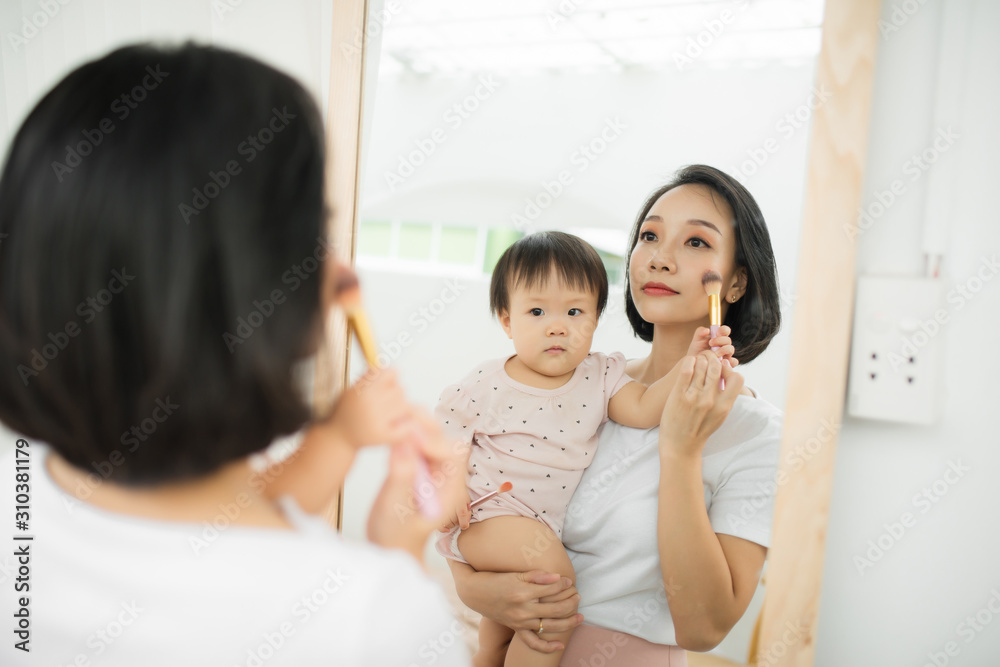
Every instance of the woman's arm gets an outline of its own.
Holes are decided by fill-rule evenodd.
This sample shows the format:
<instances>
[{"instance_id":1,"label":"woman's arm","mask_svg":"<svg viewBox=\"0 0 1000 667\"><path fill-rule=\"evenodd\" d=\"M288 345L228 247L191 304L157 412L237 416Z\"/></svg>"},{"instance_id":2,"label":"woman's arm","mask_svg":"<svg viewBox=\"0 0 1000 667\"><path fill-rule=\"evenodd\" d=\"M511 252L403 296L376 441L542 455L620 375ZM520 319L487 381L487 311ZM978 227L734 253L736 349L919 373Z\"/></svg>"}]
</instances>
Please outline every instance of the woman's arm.
<instances>
[{"instance_id":1,"label":"woman's arm","mask_svg":"<svg viewBox=\"0 0 1000 667\"><path fill-rule=\"evenodd\" d=\"M709 352L685 358L678 365L680 373L663 413L660 431L660 478L657 525L661 569L678 645L693 651L706 651L718 645L744 613L756 588L766 555L765 547L739 538L714 533L706 511L702 478L702 452L708 437L724 421L743 386L742 377L721 363ZM726 390L718 391L719 376L726 378Z\"/></svg>"},{"instance_id":2,"label":"woman's arm","mask_svg":"<svg viewBox=\"0 0 1000 667\"><path fill-rule=\"evenodd\" d=\"M658 541L661 569L678 645L692 651L707 651L718 645L745 612L757 587L767 550L761 545L733 536L716 534L712 528L705 507L701 470L701 456L685 458L671 455L669 447L661 447L661 467L658 508Z\"/></svg>"},{"instance_id":3,"label":"woman's arm","mask_svg":"<svg viewBox=\"0 0 1000 667\"><path fill-rule=\"evenodd\" d=\"M547 654L566 647L560 642L543 641L536 633L540 619L544 619L544 627L550 632L562 632L574 628L584 621L582 615L576 613L579 597L570 579L539 570L511 573L477 572L469 565L448 559L455 582L458 595L466 606L499 623L515 630L524 642L533 649Z\"/></svg>"},{"instance_id":4,"label":"woman's arm","mask_svg":"<svg viewBox=\"0 0 1000 667\"><path fill-rule=\"evenodd\" d=\"M301 446L286 459L270 466L250 481L272 499L288 494L294 496L300 507L308 513L318 513L336 496L359 449L370 445L398 443L408 438L416 423L413 409L406 399L393 370L371 371L340 395L329 417L308 426Z\"/></svg>"}]
</instances>

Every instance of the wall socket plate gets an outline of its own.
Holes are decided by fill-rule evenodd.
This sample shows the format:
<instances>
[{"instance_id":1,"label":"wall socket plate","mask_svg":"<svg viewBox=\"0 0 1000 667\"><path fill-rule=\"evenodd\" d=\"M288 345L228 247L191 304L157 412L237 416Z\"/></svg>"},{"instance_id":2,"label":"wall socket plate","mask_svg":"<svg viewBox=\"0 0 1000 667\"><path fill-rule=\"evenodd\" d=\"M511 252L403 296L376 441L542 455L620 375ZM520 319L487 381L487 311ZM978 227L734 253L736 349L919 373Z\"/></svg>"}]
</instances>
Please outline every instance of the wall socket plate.
<instances>
[{"instance_id":1,"label":"wall socket plate","mask_svg":"<svg viewBox=\"0 0 1000 667\"><path fill-rule=\"evenodd\" d=\"M926 425L935 423L940 418L943 399L943 358L949 313L945 307L945 290L941 279L877 276L859 276L857 281L848 385L848 414L854 417Z\"/></svg>"}]
</instances>

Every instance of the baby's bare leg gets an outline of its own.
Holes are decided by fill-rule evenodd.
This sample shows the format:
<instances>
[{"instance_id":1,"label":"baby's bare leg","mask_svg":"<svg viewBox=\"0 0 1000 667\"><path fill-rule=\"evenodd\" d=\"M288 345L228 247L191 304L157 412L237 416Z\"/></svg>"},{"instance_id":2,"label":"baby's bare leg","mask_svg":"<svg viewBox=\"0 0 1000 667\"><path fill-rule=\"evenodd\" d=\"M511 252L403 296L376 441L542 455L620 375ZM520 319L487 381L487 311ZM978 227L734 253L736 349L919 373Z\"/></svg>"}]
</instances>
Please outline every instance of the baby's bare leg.
<instances>
[{"instance_id":1,"label":"baby's bare leg","mask_svg":"<svg viewBox=\"0 0 1000 667\"><path fill-rule=\"evenodd\" d=\"M575 574L568 556L561 542L547 526L533 519L515 516L502 516L475 523L459 535L459 549L464 557L478 571L517 572L539 569L560 574L575 581ZM520 667L558 667L563 651L546 654L532 650L515 635L510 643L505 664ZM542 632L541 637L548 641L559 641L565 646L573 631L568 631L560 633Z\"/></svg>"},{"instance_id":2,"label":"baby's bare leg","mask_svg":"<svg viewBox=\"0 0 1000 667\"><path fill-rule=\"evenodd\" d=\"M503 667L508 646L514 634L513 630L484 616L480 621L479 632L479 649L473 657L473 667Z\"/></svg>"}]
</instances>

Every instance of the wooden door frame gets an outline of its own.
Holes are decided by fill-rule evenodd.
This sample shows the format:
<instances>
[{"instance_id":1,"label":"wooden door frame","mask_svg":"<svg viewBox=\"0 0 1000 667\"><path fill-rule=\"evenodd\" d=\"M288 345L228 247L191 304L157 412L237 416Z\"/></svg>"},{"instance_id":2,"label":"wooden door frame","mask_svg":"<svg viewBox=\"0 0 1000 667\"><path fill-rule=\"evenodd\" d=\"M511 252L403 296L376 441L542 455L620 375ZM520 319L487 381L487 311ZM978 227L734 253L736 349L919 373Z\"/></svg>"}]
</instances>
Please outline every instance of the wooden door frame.
<instances>
[{"instance_id":1,"label":"wooden door frame","mask_svg":"<svg viewBox=\"0 0 1000 667\"><path fill-rule=\"evenodd\" d=\"M369 42L366 28L369 6L367 0L333 0L329 80L326 125L326 201L332 212L327 224L327 237L333 246L333 255L337 262L354 266L362 147L362 131L366 53ZM325 414L338 394L346 387L349 380L349 357L350 343L346 320L339 309L334 309L325 325L327 334L316 356L313 391L314 414ZM326 520L340 530L343 522L343 487L322 512Z\"/></svg>"},{"instance_id":2,"label":"wooden door frame","mask_svg":"<svg viewBox=\"0 0 1000 667\"><path fill-rule=\"evenodd\" d=\"M797 298L792 331L788 383L773 530L756 664L778 667L808 667L814 662L825 545L836 448L844 410L853 313L857 227L866 161L880 7L880 0L826 0L816 87L830 92L830 99L815 110L812 123L799 261Z\"/></svg>"}]
</instances>

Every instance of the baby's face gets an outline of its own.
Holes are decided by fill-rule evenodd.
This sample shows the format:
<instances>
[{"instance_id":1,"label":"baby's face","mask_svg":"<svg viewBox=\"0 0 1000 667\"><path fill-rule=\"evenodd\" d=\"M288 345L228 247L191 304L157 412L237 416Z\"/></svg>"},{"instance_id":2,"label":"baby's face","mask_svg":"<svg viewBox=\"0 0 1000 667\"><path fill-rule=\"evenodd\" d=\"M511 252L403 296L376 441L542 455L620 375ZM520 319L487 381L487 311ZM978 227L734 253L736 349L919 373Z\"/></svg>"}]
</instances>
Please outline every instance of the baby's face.
<instances>
[{"instance_id":1,"label":"baby's face","mask_svg":"<svg viewBox=\"0 0 1000 667\"><path fill-rule=\"evenodd\" d=\"M505 331L512 340L519 359L534 372L550 377L559 377L571 374L590 352L593 335L597 325L597 294L569 286L553 271L544 285L511 290L510 311L501 315L500 320Z\"/></svg>"}]
</instances>

